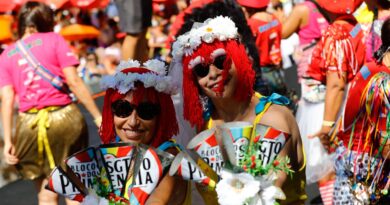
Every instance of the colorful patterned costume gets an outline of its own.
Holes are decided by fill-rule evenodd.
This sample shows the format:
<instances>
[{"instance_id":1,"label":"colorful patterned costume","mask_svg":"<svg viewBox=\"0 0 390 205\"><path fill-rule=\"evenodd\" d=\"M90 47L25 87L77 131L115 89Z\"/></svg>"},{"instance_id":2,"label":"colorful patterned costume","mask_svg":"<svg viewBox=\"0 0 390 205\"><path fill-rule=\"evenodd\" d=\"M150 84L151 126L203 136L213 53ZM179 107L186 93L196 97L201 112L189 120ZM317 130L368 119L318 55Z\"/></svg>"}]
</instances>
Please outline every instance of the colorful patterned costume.
<instances>
[{"instance_id":1,"label":"colorful patterned costume","mask_svg":"<svg viewBox=\"0 0 390 205\"><path fill-rule=\"evenodd\" d=\"M337 72L340 78L344 72L346 75L345 84L348 85L348 82L351 81L363 64L365 56L365 48L362 39L363 34L360 30L360 26L352 16L343 16L339 19L347 20L347 24L334 23L327 28L321 39L317 44L313 52L311 63L306 74L309 79L315 83L311 84L304 84L309 81L306 78L303 82L303 87L306 87L306 91L303 94L303 99L306 100L306 106L297 115L299 126L301 130L301 136L307 139L308 135L316 133L321 128L324 117L326 85L326 76L327 72ZM305 149L309 154L307 161L307 175L311 182L317 181L332 170L332 161L329 156L322 154L320 150L316 149L312 152L311 149L316 146L315 141L311 140L303 140L307 142ZM325 192L323 195L327 195ZM307 100L312 99L312 101Z\"/></svg>"},{"instance_id":2,"label":"colorful patterned costume","mask_svg":"<svg viewBox=\"0 0 390 205\"><path fill-rule=\"evenodd\" d=\"M5 49L0 58L0 87L4 86L11 85L18 96L19 112L15 136L16 140L16 155L21 159L17 167L24 178L33 180L43 176L48 176L55 165L62 164L64 159L69 155L85 147L88 142L88 132L86 123L83 116L77 106L73 104L71 99L68 94L57 89L40 75L38 75L21 54L14 44ZM64 78L63 68L77 65L78 61L63 38L57 34L52 32L45 33L35 33L23 40L38 62L53 74Z\"/></svg>"},{"instance_id":3,"label":"colorful patterned costume","mask_svg":"<svg viewBox=\"0 0 390 205\"><path fill-rule=\"evenodd\" d=\"M303 163L302 167L290 177L288 177L286 182L282 189L286 196L286 200L283 200L278 203L283 204L303 204L307 197L305 190L305 163ZM261 141L264 151L262 155L262 159L268 159L268 161L273 161L283 148L290 138L291 136L290 134L282 132L282 134L277 136L286 136L283 138L277 138L271 137L276 135L271 133L280 133L281 131L275 129L271 127L268 133ZM272 104L280 104L282 105L288 102L287 98L281 96L277 94L274 94L268 97L256 93L256 95L260 100L256 107L256 116L255 125L259 122L261 118L268 109ZM205 200L206 204L212 204L212 200L210 198L214 195L208 192L204 192L204 189L198 189L202 196ZM275 142L282 142L280 149L276 150L277 149L270 150L270 154L267 154L266 150L272 146ZM212 127L212 119L210 119L207 127L210 128ZM208 198L210 201L207 201Z\"/></svg>"},{"instance_id":4,"label":"colorful patterned costume","mask_svg":"<svg viewBox=\"0 0 390 205\"><path fill-rule=\"evenodd\" d=\"M307 75L316 80L324 84L326 83L326 71L332 71L341 73L344 72L347 74L347 82L351 81L365 61L365 47L362 41L363 34L360 28L353 16L344 16L338 19L347 20L348 24L331 24L328 28L314 50L312 60Z\"/></svg>"},{"instance_id":5,"label":"colorful patterned costume","mask_svg":"<svg viewBox=\"0 0 390 205\"><path fill-rule=\"evenodd\" d=\"M173 64L183 70L183 78L184 118L197 128L198 132L202 130L207 129L207 125L212 116L224 123L232 121L232 119L224 119L224 117L218 115L219 111L224 108L224 104L214 102L216 101L237 103L237 105L250 103L255 109L249 108L244 106L245 112L250 113L250 117L256 118L256 120L247 120L243 118L244 121L253 121L256 126L262 117L262 116L272 104L285 104L286 98L276 94L269 97L256 96L260 100L256 106L251 100L255 100L253 88L255 74L252 68L252 63L247 54L244 45L241 41L238 29L234 22L227 17L219 16L213 19L209 19L202 23L198 24L187 33L178 37L176 42L173 45ZM303 171L304 167L296 170L292 181L289 185L285 184L286 192L288 200L300 202L304 201L306 197L304 190L305 179ZM208 191L204 197L206 204L217 204L217 199L216 192ZM279 154L279 146L277 151L262 155L263 158L271 158ZM286 141L293 142L289 137L280 137L280 147L284 146ZM213 88L209 90L207 86L200 84L201 79L214 84ZM291 154L290 149L288 155L296 156L301 153L301 150L294 149ZM272 143L276 143L270 140L267 149L269 151ZM280 107L272 107L279 112L283 112ZM230 81L230 79L237 79L237 81ZM222 57L223 61L218 61ZM251 139L255 139L252 134Z\"/></svg>"},{"instance_id":6,"label":"colorful patterned costume","mask_svg":"<svg viewBox=\"0 0 390 205\"><path fill-rule=\"evenodd\" d=\"M336 151L338 157L336 160L336 179L334 201L336 203L342 203L350 201L365 203L375 203L379 198L382 190L388 182L389 169L389 165L385 158L389 156L388 151L384 152L383 149L387 142L389 127L389 88L390 82L389 69L381 63L371 62L364 66L351 83L351 88L348 95L347 106L350 109L346 109L343 120L344 130L338 133L339 146Z\"/></svg>"}]
</instances>

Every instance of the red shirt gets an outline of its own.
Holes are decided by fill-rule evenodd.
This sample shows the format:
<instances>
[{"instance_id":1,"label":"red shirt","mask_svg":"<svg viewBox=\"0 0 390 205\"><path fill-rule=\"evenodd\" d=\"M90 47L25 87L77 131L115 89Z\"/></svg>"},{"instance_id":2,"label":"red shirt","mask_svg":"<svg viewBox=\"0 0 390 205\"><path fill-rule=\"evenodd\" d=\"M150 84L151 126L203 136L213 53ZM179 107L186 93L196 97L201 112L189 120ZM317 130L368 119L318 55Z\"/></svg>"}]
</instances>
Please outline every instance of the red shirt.
<instances>
[{"instance_id":1,"label":"red shirt","mask_svg":"<svg viewBox=\"0 0 390 205\"><path fill-rule=\"evenodd\" d=\"M282 30L282 25L276 17L272 15L272 20L269 22L262 21L258 19L252 18L248 19L248 23L256 40L256 45L258 49L259 53L260 61L260 66L280 65L282 59L280 46L281 48Z\"/></svg>"},{"instance_id":2,"label":"red shirt","mask_svg":"<svg viewBox=\"0 0 390 205\"><path fill-rule=\"evenodd\" d=\"M351 103L347 103L348 108L345 109L351 109L346 112L344 117L353 120L357 118L355 125L354 132L352 139L352 150L359 151L370 152L371 146L374 154L378 151L380 144L379 140L380 138L379 136L375 137L373 133L372 133L367 136L367 133L369 129L369 123L373 123L372 126L377 127L379 132L382 131L386 131L386 117L389 110L384 104L380 104L380 97L378 96L374 97L373 107L372 112L369 117L371 122L367 121L368 112L362 112L359 117L359 111L363 109L362 106L365 106L365 103L359 103L361 99L366 97L356 93L359 92L363 92L373 76L380 72L384 72L390 74L390 70L384 65L371 62L362 67L362 68L351 82L351 87L348 94L348 99ZM340 130L338 134L339 139L343 141L345 146L348 146L350 139L350 135L352 131L352 125L344 131ZM366 95L366 91L362 94ZM373 132L376 130L374 128Z\"/></svg>"},{"instance_id":3,"label":"red shirt","mask_svg":"<svg viewBox=\"0 0 390 205\"><path fill-rule=\"evenodd\" d=\"M360 26L353 16L345 16L341 18L347 20L348 23L344 24L334 23L330 25L322 36L321 39L314 50L310 65L307 72L308 76L322 82L324 84L326 84L326 71L332 71L347 74L347 82L351 81L365 62L365 46L362 40L363 38L363 33Z\"/></svg>"}]
</instances>

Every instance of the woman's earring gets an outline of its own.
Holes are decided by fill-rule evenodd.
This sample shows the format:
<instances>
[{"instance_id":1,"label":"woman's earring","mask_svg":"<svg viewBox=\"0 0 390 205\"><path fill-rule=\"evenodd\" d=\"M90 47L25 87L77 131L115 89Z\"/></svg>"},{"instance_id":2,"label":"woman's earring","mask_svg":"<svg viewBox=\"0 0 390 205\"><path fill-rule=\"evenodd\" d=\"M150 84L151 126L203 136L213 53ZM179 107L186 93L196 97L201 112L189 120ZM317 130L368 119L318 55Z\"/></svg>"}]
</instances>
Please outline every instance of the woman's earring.
<instances>
[{"instance_id":1,"label":"woman's earring","mask_svg":"<svg viewBox=\"0 0 390 205\"><path fill-rule=\"evenodd\" d=\"M200 100L202 105L203 111L203 118L205 121L209 120L211 116L212 108L213 107L211 102L210 98L204 95L200 95Z\"/></svg>"}]
</instances>

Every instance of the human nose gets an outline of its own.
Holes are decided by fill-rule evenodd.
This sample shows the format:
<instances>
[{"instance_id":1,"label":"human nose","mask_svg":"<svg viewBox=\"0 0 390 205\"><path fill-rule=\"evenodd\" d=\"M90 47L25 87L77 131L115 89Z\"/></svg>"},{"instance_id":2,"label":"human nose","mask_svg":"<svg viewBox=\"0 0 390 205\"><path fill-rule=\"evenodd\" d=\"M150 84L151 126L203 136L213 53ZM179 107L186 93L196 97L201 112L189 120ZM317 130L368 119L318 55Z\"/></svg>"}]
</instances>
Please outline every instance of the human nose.
<instances>
[{"instance_id":1,"label":"human nose","mask_svg":"<svg viewBox=\"0 0 390 205\"><path fill-rule=\"evenodd\" d=\"M209 78L214 79L216 79L220 74L221 72L222 71L215 66L216 65L210 64L209 69Z\"/></svg>"},{"instance_id":2,"label":"human nose","mask_svg":"<svg viewBox=\"0 0 390 205\"><path fill-rule=\"evenodd\" d=\"M138 127L139 125L139 121L137 113L135 109L134 109L131 114L128 118L127 123L128 123L130 127Z\"/></svg>"}]
</instances>

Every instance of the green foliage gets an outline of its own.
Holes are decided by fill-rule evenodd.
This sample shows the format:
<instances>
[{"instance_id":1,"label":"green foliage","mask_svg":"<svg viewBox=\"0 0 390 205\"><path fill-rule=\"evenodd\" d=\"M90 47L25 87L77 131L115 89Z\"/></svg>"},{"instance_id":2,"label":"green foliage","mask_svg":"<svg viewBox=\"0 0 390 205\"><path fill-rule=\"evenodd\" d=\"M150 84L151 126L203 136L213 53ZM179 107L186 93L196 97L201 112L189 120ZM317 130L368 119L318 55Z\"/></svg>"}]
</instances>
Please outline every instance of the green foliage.
<instances>
[{"instance_id":1,"label":"green foliage","mask_svg":"<svg viewBox=\"0 0 390 205\"><path fill-rule=\"evenodd\" d=\"M240 161L240 165L244 170L245 172L249 173L253 176L257 176L266 175L272 172L277 172L282 171L289 175L291 177L293 172L294 172L290 167L290 160L287 156L285 157L278 157L268 164L264 166L263 167L263 162L261 158L259 157L258 150L259 144L257 143L250 143L252 144L248 145L247 151L244 155L244 158Z\"/></svg>"}]
</instances>

